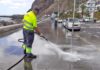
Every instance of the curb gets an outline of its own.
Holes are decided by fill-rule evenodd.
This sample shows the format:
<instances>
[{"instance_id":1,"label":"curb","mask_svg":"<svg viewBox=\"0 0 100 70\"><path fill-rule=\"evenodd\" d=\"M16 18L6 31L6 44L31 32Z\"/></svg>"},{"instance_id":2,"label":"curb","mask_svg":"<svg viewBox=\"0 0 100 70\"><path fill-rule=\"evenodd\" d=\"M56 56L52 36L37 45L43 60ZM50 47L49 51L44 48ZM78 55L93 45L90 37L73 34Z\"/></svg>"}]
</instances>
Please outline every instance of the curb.
<instances>
[{"instance_id":1,"label":"curb","mask_svg":"<svg viewBox=\"0 0 100 70\"><path fill-rule=\"evenodd\" d=\"M0 27L0 34L3 33L7 32L11 30L15 30L19 28L22 28L23 24L13 24L15 25L11 25Z\"/></svg>"}]
</instances>

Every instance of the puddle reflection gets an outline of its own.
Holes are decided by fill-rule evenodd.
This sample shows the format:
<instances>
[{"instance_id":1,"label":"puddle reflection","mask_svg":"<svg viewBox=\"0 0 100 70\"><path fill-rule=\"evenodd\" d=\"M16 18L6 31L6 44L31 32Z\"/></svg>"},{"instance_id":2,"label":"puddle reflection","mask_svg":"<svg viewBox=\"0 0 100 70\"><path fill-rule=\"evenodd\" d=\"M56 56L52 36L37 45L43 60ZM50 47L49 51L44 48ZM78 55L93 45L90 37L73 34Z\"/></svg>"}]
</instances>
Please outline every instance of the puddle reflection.
<instances>
[{"instance_id":1,"label":"puddle reflection","mask_svg":"<svg viewBox=\"0 0 100 70\"><path fill-rule=\"evenodd\" d=\"M9 55L23 55L23 49L21 47L15 46L9 46L11 47L7 46L10 48L6 48L4 51L4 53L7 53Z\"/></svg>"},{"instance_id":2,"label":"puddle reflection","mask_svg":"<svg viewBox=\"0 0 100 70\"><path fill-rule=\"evenodd\" d=\"M32 61L33 60L25 57L24 60L24 70L33 70L32 65L31 61L32 63Z\"/></svg>"},{"instance_id":3,"label":"puddle reflection","mask_svg":"<svg viewBox=\"0 0 100 70\"><path fill-rule=\"evenodd\" d=\"M21 43L18 42L18 39L21 38L22 38L22 30L19 31L5 37L0 38L0 46L3 53L3 55L10 55L8 54L13 55L22 55L23 53L22 54L23 49L21 49Z\"/></svg>"}]
</instances>

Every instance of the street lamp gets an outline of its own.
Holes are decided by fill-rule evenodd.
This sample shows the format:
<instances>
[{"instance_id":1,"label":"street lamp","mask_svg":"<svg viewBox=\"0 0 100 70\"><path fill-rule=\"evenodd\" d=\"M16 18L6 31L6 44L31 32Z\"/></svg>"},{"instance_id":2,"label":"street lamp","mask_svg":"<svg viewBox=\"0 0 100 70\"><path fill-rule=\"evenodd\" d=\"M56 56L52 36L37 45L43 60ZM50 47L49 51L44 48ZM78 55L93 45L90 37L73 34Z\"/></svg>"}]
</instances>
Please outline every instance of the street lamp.
<instances>
[{"instance_id":1,"label":"street lamp","mask_svg":"<svg viewBox=\"0 0 100 70\"><path fill-rule=\"evenodd\" d=\"M76 9L75 11L76 5L76 0L74 0L74 4L73 15L73 20L75 17L75 13Z\"/></svg>"},{"instance_id":2,"label":"street lamp","mask_svg":"<svg viewBox=\"0 0 100 70\"><path fill-rule=\"evenodd\" d=\"M59 19L60 11L59 4L59 0L58 1L58 17Z\"/></svg>"},{"instance_id":3,"label":"street lamp","mask_svg":"<svg viewBox=\"0 0 100 70\"><path fill-rule=\"evenodd\" d=\"M73 13L73 19L72 30L72 34L71 45L73 48L73 40L74 28L73 28L75 16L76 6L76 0L74 0L74 4Z\"/></svg>"}]
</instances>

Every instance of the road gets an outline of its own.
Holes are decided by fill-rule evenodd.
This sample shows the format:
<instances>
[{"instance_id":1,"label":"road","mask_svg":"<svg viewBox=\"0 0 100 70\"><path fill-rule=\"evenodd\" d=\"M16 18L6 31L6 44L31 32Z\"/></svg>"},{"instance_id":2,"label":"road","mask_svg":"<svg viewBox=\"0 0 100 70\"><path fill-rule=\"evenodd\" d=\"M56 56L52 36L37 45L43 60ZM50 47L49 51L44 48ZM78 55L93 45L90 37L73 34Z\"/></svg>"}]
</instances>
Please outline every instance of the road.
<instances>
[{"instance_id":1,"label":"road","mask_svg":"<svg viewBox=\"0 0 100 70\"><path fill-rule=\"evenodd\" d=\"M52 46L52 45L43 39L36 35L36 36L33 47L33 53L38 55L38 58L32 61L33 62L28 62L26 61L22 62L12 69L13 70L100 70L100 64L99 60L100 56L100 49L99 45L100 37L100 24L95 23L95 24L88 23L82 24L82 28L81 31L75 31L73 34L68 30L64 28L63 28L61 24L58 24L58 28L56 30L53 25L53 24L50 23L50 21L46 21L42 23L44 24L40 24L41 32L47 37L49 41L58 46L62 49L62 51L66 52L71 51L75 51L80 54L85 55L86 55L85 58L91 57L91 59L81 60L75 62L71 62L74 61L70 59L70 61L61 59L54 51L48 49L45 45L48 44ZM1 46L0 52L1 50L0 57L0 70L6 70L17 61L22 58L23 54L22 51L24 50L21 47L22 44L17 41L20 38L22 38L22 30L19 31L5 37L0 38L0 48Z\"/></svg>"}]
</instances>

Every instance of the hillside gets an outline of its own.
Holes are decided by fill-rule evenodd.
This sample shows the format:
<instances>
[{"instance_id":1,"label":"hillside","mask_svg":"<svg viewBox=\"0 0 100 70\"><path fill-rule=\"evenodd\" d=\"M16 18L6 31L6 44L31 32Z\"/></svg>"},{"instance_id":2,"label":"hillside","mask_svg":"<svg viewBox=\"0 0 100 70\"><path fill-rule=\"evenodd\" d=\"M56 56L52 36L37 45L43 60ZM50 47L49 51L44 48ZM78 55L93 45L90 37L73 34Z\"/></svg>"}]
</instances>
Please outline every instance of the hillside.
<instances>
[{"instance_id":1,"label":"hillside","mask_svg":"<svg viewBox=\"0 0 100 70\"><path fill-rule=\"evenodd\" d=\"M73 8L73 6L74 0L59 0L59 3L58 0L35 0L34 4L33 2L33 7L39 7L40 11L40 15L47 14L49 14L53 12L58 10L58 3L60 7L59 9L60 13L68 10L72 10ZM78 5L86 1L88 0L76 0L77 2L76 3L76 7L80 6Z\"/></svg>"}]
</instances>

